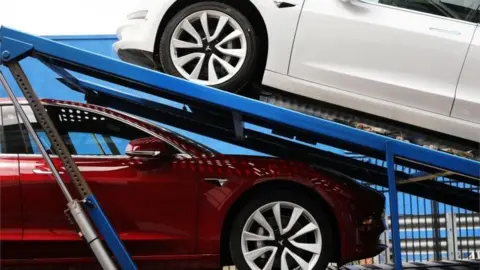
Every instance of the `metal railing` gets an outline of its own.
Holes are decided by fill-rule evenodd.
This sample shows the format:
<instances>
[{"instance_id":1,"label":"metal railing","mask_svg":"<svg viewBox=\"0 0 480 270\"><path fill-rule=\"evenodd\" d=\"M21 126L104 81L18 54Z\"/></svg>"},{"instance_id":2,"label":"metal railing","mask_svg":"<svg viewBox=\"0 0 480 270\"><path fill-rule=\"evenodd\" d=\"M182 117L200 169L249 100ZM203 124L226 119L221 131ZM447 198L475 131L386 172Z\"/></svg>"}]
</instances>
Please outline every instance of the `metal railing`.
<instances>
[{"instance_id":1,"label":"metal railing","mask_svg":"<svg viewBox=\"0 0 480 270\"><path fill-rule=\"evenodd\" d=\"M404 193L398 192L397 194L400 218L401 257L403 262L416 262L450 260L475 259L480 258L480 213L475 212ZM383 192L386 197L386 218L388 229L381 237L381 241L390 247L374 258L354 262L353 264L393 263L393 255L390 225L390 212L388 188L367 183L359 182ZM456 182L444 177L439 177L432 181L437 181L460 188L469 190L480 194L480 186ZM347 153L351 157L355 157L360 160L382 166L386 165L384 161ZM398 166L397 169L409 174L417 172L412 169Z\"/></svg>"},{"instance_id":2,"label":"metal railing","mask_svg":"<svg viewBox=\"0 0 480 270\"><path fill-rule=\"evenodd\" d=\"M400 226L402 257L402 261L411 262L448 260L470 259L475 258L480 251L480 215L477 213L459 213L449 212L442 215L438 215L436 220L435 214L414 216L410 215L402 215L400 218ZM389 249L373 259L379 263L392 263L392 251L390 247ZM390 232L388 229L381 237L382 242L391 245ZM386 224L390 223L389 217Z\"/></svg>"}]
</instances>

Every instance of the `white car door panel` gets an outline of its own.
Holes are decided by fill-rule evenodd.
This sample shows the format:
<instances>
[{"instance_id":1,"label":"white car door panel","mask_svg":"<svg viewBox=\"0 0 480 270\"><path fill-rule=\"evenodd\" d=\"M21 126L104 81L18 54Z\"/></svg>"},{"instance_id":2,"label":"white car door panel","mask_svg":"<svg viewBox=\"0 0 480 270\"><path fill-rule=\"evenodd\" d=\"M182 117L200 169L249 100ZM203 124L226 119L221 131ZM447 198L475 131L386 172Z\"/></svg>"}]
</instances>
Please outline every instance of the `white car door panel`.
<instances>
[{"instance_id":1,"label":"white car door panel","mask_svg":"<svg viewBox=\"0 0 480 270\"><path fill-rule=\"evenodd\" d=\"M467 55L457 88L455 100L451 116L480 124L480 50L480 28L478 26ZM479 142L480 138L478 138Z\"/></svg>"},{"instance_id":2,"label":"white car door panel","mask_svg":"<svg viewBox=\"0 0 480 270\"><path fill-rule=\"evenodd\" d=\"M327 86L441 114L449 115L454 99L456 86L465 57L476 26L472 23L386 5L355 0L305 0L295 39L289 71L290 76Z\"/></svg>"},{"instance_id":3,"label":"white car door panel","mask_svg":"<svg viewBox=\"0 0 480 270\"><path fill-rule=\"evenodd\" d=\"M287 74L296 29L301 12L304 0L251 0L262 16L266 26L268 35L268 56L265 69L283 74Z\"/></svg>"}]
</instances>

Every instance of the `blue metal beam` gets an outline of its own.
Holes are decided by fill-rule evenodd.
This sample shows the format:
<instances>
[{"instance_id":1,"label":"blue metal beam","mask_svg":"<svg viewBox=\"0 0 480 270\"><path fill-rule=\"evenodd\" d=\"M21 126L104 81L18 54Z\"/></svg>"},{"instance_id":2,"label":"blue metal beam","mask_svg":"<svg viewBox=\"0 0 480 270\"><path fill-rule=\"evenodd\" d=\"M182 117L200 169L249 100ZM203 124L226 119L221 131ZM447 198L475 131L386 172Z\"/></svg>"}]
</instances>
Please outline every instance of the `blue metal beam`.
<instances>
[{"instance_id":1,"label":"blue metal beam","mask_svg":"<svg viewBox=\"0 0 480 270\"><path fill-rule=\"evenodd\" d=\"M119 264L123 270L136 270L137 268L134 262L131 258L128 252L123 245L115 230L111 225L99 204L96 198L93 194L91 194L85 198L85 207L89 214L96 227L104 238L104 242L105 241L117 260Z\"/></svg>"},{"instance_id":2,"label":"blue metal beam","mask_svg":"<svg viewBox=\"0 0 480 270\"><path fill-rule=\"evenodd\" d=\"M14 61L20 58L22 58L32 51L33 47L33 45L29 43L22 42L18 40L13 39L6 37L4 37L0 39L0 46L3 48L9 48L4 50L0 50L0 62Z\"/></svg>"},{"instance_id":3,"label":"blue metal beam","mask_svg":"<svg viewBox=\"0 0 480 270\"><path fill-rule=\"evenodd\" d=\"M395 172L394 149L392 141L386 144L386 155L387 167L388 179L389 193L390 211L391 213L392 239L394 254L394 258L395 270L402 270L401 251L399 225L399 221L398 200L396 186Z\"/></svg>"},{"instance_id":4,"label":"blue metal beam","mask_svg":"<svg viewBox=\"0 0 480 270\"><path fill-rule=\"evenodd\" d=\"M480 162L425 148L380 135L360 130L347 126L300 113L209 87L193 83L186 80L72 47L64 44L7 28L0 28L0 54L8 57L3 57L4 62L15 61L22 57L31 56L41 60L63 77L79 87L83 84L62 69L67 69L79 72L97 78L161 97L167 96L173 101L193 103L211 109L218 109L235 113L243 119L253 120L253 122L270 123L288 128L296 132L304 132L318 136L328 137L345 143L359 146L383 153L388 163L389 188L392 219L392 235L395 253L395 261L396 269L400 269L401 265L400 242L398 218L398 205L395 176L395 157L400 157L420 163L462 174L480 178ZM114 91L113 94L136 103L152 105L153 101L147 101L136 96L133 92L121 91L98 87L102 91ZM113 246L113 250L120 253L126 252L116 238L111 238L108 242ZM114 232L108 222L98 225L103 233L110 234ZM91 213L95 220L104 213ZM128 266L129 260L123 256L123 262ZM94 85L87 85L94 89ZM120 244L119 248L114 246Z\"/></svg>"},{"instance_id":5,"label":"blue metal beam","mask_svg":"<svg viewBox=\"0 0 480 270\"><path fill-rule=\"evenodd\" d=\"M78 173L78 169L68 153L64 144L59 142L55 144L57 152L62 152L68 154L61 156L63 165L71 169L68 173L72 179L76 178L75 185L79 188L79 192L87 203L87 209L91 219L106 241L108 246L118 261L122 269L135 270L136 266L127 251L123 246L118 236L106 217L94 195L90 193L87 183L84 180ZM18 62L19 61L32 53L33 45L13 39L2 37L0 46L2 48L0 56L3 60L2 64L6 62L11 72L21 89L24 95L33 109L38 108L34 115L43 119L40 123L49 136L49 141L61 140L48 115L43 115L38 112L45 112L21 67ZM83 207L79 206L67 190L65 194L68 202L68 208L72 216L93 252L101 265L110 269L116 269L110 254L105 249L96 235L95 229L90 224L87 217L83 211ZM15 97L8 83L0 72L3 85L13 103L23 112ZM48 66L61 75L74 82L75 78L65 70L45 63ZM50 158L37 137L38 147L43 150L42 154L47 162ZM64 188L63 181L58 173L54 175L61 189ZM35 131L31 127L30 123L25 123L31 136L35 135ZM20 114L24 121L28 121L24 113ZM55 167L50 169L55 172Z\"/></svg>"},{"instance_id":6,"label":"blue metal beam","mask_svg":"<svg viewBox=\"0 0 480 270\"><path fill-rule=\"evenodd\" d=\"M425 148L380 135L371 133L340 124L318 118L233 94L213 88L193 83L186 80L127 63L119 60L103 56L60 43L7 28L1 27L0 32L1 51L9 51L16 45L12 42L5 44L1 41L7 38L33 46L34 57L48 57L57 65L92 76L128 87L132 87L154 95L162 96L167 93L182 100L189 100L215 107L232 111L238 112L251 118L282 124L290 128L313 133L369 148L378 151L385 152L387 142L394 142L395 154L411 160L452 171L480 178L480 162Z\"/></svg>"}]
</instances>

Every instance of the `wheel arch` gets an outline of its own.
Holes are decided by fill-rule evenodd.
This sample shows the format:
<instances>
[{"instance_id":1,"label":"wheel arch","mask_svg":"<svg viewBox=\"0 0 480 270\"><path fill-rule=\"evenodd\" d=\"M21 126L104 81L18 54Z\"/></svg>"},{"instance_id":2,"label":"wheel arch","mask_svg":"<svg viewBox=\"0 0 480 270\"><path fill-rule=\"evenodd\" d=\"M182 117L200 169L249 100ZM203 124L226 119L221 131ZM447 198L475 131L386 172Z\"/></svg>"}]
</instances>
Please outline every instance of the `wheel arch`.
<instances>
[{"instance_id":1,"label":"wheel arch","mask_svg":"<svg viewBox=\"0 0 480 270\"><path fill-rule=\"evenodd\" d=\"M336 239L340 239L340 233L338 230L338 221L332 209L328 204L326 200L312 188L295 181L282 179L276 179L258 183L247 190L232 204L225 217L223 222L220 241L220 257L222 266L233 265L233 263L229 248L230 232L235 216L242 206L249 198L260 195L273 189L284 189L294 192L301 192L307 196L319 202L322 209L328 217L332 225L333 234ZM333 241L335 246L332 260L338 260L340 256L340 241Z\"/></svg>"},{"instance_id":2,"label":"wheel arch","mask_svg":"<svg viewBox=\"0 0 480 270\"><path fill-rule=\"evenodd\" d=\"M199 1L193 0L177 0L167 10L162 18L158 27L154 42L153 54L154 62L156 62L156 68L161 70L159 59L159 43L164 29L173 16L182 9L191 4L195 4L201 2L208 2L206 1L225 3L237 9L249 19L255 29L259 43L259 47L257 65L257 69L253 78L254 82L261 82L266 65L268 53L268 34L266 25L260 13L253 3L249 0L203 0Z\"/></svg>"}]
</instances>

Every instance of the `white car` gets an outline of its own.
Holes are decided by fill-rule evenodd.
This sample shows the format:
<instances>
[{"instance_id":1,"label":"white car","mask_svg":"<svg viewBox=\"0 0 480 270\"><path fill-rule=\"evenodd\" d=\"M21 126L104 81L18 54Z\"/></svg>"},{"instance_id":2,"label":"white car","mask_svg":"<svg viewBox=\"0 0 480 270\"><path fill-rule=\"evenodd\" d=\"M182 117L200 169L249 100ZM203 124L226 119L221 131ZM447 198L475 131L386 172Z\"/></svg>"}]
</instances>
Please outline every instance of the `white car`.
<instances>
[{"instance_id":1,"label":"white car","mask_svg":"<svg viewBox=\"0 0 480 270\"><path fill-rule=\"evenodd\" d=\"M142 0L139 7L129 15L125 23L117 31L118 41L114 45L114 51L125 61L158 70L202 84L238 93L249 81L316 100L457 137L475 143L480 141L480 22L479 0L242 0L234 1Z\"/></svg>"}]
</instances>

